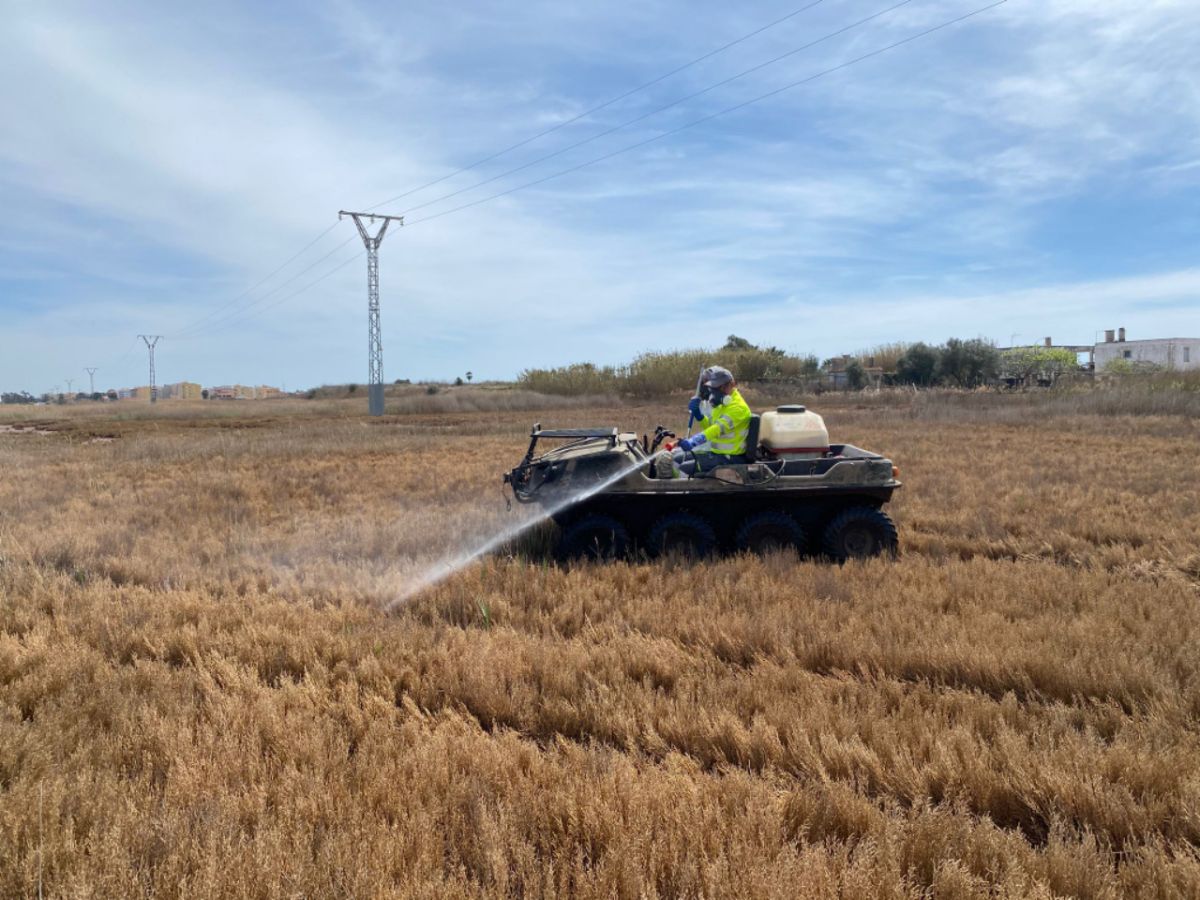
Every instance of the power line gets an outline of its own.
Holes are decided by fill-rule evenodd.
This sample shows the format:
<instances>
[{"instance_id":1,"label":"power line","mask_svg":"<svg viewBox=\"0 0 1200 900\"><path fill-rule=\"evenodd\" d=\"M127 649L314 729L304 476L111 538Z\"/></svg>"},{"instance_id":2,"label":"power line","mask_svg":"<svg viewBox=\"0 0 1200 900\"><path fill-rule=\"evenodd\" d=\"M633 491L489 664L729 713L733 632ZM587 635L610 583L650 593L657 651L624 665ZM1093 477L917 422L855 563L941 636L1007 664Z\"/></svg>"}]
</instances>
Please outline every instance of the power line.
<instances>
[{"instance_id":1,"label":"power line","mask_svg":"<svg viewBox=\"0 0 1200 900\"><path fill-rule=\"evenodd\" d=\"M406 226L428 222L544 183L674 135L701 124L747 107L865 61L982 14L1004 4L1008 0L999 0L962 15L945 21L897 41L768 92L705 116L696 119L670 130L537 179L423 218L405 222ZM363 254L359 253L339 264L299 290L282 297L252 315L257 315L305 292L346 266ZM237 311L231 320L216 324L215 329L219 330L239 319L241 311Z\"/></svg>"},{"instance_id":2,"label":"power line","mask_svg":"<svg viewBox=\"0 0 1200 900\"><path fill-rule=\"evenodd\" d=\"M682 132L696 126L747 107L850 67L980 15L1005 4L1007 0L997 1L945 21L904 38L765 93L696 119L677 127L578 164L525 183L413 221L405 221L408 226L430 221L548 182ZM210 333L260 314L306 292L362 256L362 251L345 260L301 288L279 298L265 307L249 314L250 307L237 310L224 320L205 327L202 331ZM310 270L347 244L351 238L291 279ZM262 297L250 306L256 305L267 297Z\"/></svg>"},{"instance_id":3,"label":"power line","mask_svg":"<svg viewBox=\"0 0 1200 900\"><path fill-rule=\"evenodd\" d=\"M440 177L367 208L368 212L433 186L498 158L556 132L587 117L728 50L819 5L823 0L816 1L794 10L781 17L735 39L684 64L534 135Z\"/></svg>"},{"instance_id":4,"label":"power line","mask_svg":"<svg viewBox=\"0 0 1200 900\"><path fill-rule=\"evenodd\" d=\"M819 5L824 0L816 0L798 8L650 80L609 99L549 128L438 178L389 199L366 208L368 212L440 183L534 142L685 71L785 22ZM220 306L182 327L179 334L199 330L203 323L234 305L266 283L337 227L335 222L324 230L285 261L250 287Z\"/></svg>"},{"instance_id":5,"label":"power line","mask_svg":"<svg viewBox=\"0 0 1200 900\"><path fill-rule=\"evenodd\" d=\"M411 226L427 222L536 186L675 135L701 124L747 107L850 67L967 20L1005 4L1008 0L997 1L914 34L895 42L750 99L696 119L677 127L578 164L537 179L440 212L407 222Z\"/></svg>"},{"instance_id":6,"label":"power line","mask_svg":"<svg viewBox=\"0 0 1200 900\"><path fill-rule=\"evenodd\" d=\"M366 251L358 251L352 256L346 259L302 287L273 301L260 309L249 311L238 311L240 318L235 318L220 324L215 324L205 335L193 335L193 337L207 337L219 332L230 326L242 324L306 292L364 255Z\"/></svg>"},{"instance_id":7,"label":"power line","mask_svg":"<svg viewBox=\"0 0 1200 900\"><path fill-rule=\"evenodd\" d=\"M213 316L232 306L245 297L252 293L284 269L337 227L335 222L319 234L284 262L253 285L224 304L215 308L199 318L187 324L180 329L180 333L192 330Z\"/></svg>"},{"instance_id":8,"label":"power line","mask_svg":"<svg viewBox=\"0 0 1200 900\"><path fill-rule=\"evenodd\" d=\"M635 117L526 163L452 192L403 210L405 215L473 190L542 163L617 132L661 113L805 51L868 23L913 2L913 0L901 0L893 5L836 30L808 43L779 55Z\"/></svg>"},{"instance_id":9,"label":"power line","mask_svg":"<svg viewBox=\"0 0 1200 900\"><path fill-rule=\"evenodd\" d=\"M211 332L215 328L221 328L296 281L353 241L353 235L314 262L274 288L270 291L240 308L233 310L210 323L197 328L185 329L175 336L174 339L190 339L202 336L207 332Z\"/></svg>"},{"instance_id":10,"label":"power line","mask_svg":"<svg viewBox=\"0 0 1200 900\"><path fill-rule=\"evenodd\" d=\"M972 18L1004 4L1008 0L999 0L962 15L945 21L897 41L768 92L705 116L698 118L678 127L535 180L414 221L405 221L406 226L428 222L552 180L666 138L719 117L747 107L890 51ZM275 306L307 290L356 259L361 253L344 261L295 293L284 296L267 307Z\"/></svg>"},{"instance_id":11,"label":"power line","mask_svg":"<svg viewBox=\"0 0 1200 900\"><path fill-rule=\"evenodd\" d=\"M98 369L109 370L117 366L130 356L133 351L137 348L138 342L136 336L127 347L125 352L101 366L97 367Z\"/></svg>"}]
</instances>

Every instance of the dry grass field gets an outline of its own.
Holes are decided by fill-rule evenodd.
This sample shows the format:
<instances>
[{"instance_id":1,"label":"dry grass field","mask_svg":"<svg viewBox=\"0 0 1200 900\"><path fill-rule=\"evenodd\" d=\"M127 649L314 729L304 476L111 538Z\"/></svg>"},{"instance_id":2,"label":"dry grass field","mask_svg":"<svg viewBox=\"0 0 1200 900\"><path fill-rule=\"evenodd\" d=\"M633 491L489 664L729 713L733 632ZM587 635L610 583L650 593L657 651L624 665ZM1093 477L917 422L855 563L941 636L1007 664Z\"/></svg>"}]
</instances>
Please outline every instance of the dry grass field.
<instances>
[{"instance_id":1,"label":"dry grass field","mask_svg":"<svg viewBox=\"0 0 1200 900\"><path fill-rule=\"evenodd\" d=\"M1080 415L1054 405L850 399L821 404L835 438L888 453L906 483L891 508L901 530L902 558L837 566L785 556L558 568L536 553L493 555L385 612L419 571L506 521L498 475L522 456L528 424L617 424L617 412L526 397L499 405L411 396L403 414L367 420L364 400L3 410L0 426L38 420L45 434L0 429L0 896L7 897L1006 897L1200 897L1200 422L1185 416ZM618 424L641 429L682 419L675 407L645 406Z\"/></svg>"}]
</instances>

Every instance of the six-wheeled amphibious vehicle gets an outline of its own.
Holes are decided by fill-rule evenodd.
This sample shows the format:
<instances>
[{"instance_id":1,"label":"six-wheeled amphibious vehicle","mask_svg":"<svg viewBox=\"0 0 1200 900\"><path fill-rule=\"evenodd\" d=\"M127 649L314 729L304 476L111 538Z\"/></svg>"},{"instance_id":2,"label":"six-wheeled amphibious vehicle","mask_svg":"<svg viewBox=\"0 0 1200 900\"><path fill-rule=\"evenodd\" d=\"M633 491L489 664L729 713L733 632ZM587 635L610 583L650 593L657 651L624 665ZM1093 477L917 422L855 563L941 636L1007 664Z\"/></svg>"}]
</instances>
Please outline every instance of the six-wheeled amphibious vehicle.
<instances>
[{"instance_id":1,"label":"six-wheeled amphibious vehicle","mask_svg":"<svg viewBox=\"0 0 1200 900\"><path fill-rule=\"evenodd\" d=\"M827 556L837 561L897 553L897 528L882 508L899 486L898 471L890 459L848 444L829 444L822 418L800 406L784 406L751 419L745 461L686 477L659 446L675 436L660 426L652 439L612 428L545 430L534 424L526 457L502 478L519 502L540 504L560 528L558 551L563 558L611 558L641 549L652 557L672 552L700 557L723 551L784 549ZM552 441L556 445L545 451L541 444Z\"/></svg>"}]
</instances>

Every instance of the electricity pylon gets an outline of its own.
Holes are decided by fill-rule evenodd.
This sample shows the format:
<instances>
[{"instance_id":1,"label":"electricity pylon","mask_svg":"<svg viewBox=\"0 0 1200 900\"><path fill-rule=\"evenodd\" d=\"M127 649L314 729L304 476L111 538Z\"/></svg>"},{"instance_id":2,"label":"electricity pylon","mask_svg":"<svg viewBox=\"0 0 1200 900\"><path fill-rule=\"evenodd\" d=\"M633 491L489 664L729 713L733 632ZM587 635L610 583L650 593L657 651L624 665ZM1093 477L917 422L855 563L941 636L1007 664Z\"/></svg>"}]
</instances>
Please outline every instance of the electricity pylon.
<instances>
[{"instance_id":1,"label":"electricity pylon","mask_svg":"<svg viewBox=\"0 0 1200 900\"><path fill-rule=\"evenodd\" d=\"M145 343L149 352L149 373L150 403L156 403L157 399L157 391L155 379L155 372L154 349L156 344L163 337L160 335L138 335Z\"/></svg>"},{"instance_id":2,"label":"electricity pylon","mask_svg":"<svg viewBox=\"0 0 1200 900\"><path fill-rule=\"evenodd\" d=\"M346 216L352 217L363 241L367 253L368 273L368 303L369 337L368 359L369 365L368 402L370 416L382 416L384 407L381 334L379 304L378 250L391 221L396 221L403 225L403 217L380 215L340 210L339 220ZM362 218L369 218L373 225L376 219L384 220L377 233L372 238L363 223Z\"/></svg>"},{"instance_id":3,"label":"electricity pylon","mask_svg":"<svg viewBox=\"0 0 1200 900\"><path fill-rule=\"evenodd\" d=\"M99 367L84 367L84 370L89 374L90 394L95 395L94 384L94 375L98 368Z\"/></svg>"}]
</instances>

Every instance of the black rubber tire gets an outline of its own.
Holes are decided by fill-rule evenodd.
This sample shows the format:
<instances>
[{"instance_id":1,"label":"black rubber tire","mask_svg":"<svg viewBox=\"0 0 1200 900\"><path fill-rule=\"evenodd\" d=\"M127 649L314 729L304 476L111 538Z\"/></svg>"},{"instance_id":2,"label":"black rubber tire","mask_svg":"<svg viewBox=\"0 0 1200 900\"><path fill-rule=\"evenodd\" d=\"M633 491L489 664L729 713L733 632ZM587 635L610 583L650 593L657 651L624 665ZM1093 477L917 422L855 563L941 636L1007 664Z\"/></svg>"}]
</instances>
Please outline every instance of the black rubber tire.
<instances>
[{"instance_id":1,"label":"black rubber tire","mask_svg":"<svg viewBox=\"0 0 1200 900\"><path fill-rule=\"evenodd\" d=\"M898 537L897 530L890 517L877 508L863 506L846 509L837 515L825 529L823 537L823 552L837 562L844 562L850 559L863 559L884 555L895 556L898 551Z\"/></svg>"},{"instance_id":2,"label":"black rubber tire","mask_svg":"<svg viewBox=\"0 0 1200 900\"><path fill-rule=\"evenodd\" d=\"M805 533L793 517L781 510L768 510L747 516L739 528L735 539L738 550L761 554L793 548L799 555L804 552L806 544Z\"/></svg>"},{"instance_id":3,"label":"black rubber tire","mask_svg":"<svg viewBox=\"0 0 1200 900\"><path fill-rule=\"evenodd\" d=\"M566 527L558 543L558 555L565 560L608 560L623 557L628 553L630 542L627 528L615 517L599 514L590 514L583 517Z\"/></svg>"},{"instance_id":4,"label":"black rubber tire","mask_svg":"<svg viewBox=\"0 0 1200 900\"><path fill-rule=\"evenodd\" d=\"M709 522L699 515L683 510L663 515L651 528L647 536L647 550L652 557L660 557L672 554L698 559L711 555L717 545L716 534Z\"/></svg>"}]
</instances>

